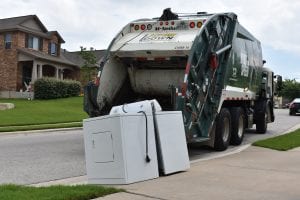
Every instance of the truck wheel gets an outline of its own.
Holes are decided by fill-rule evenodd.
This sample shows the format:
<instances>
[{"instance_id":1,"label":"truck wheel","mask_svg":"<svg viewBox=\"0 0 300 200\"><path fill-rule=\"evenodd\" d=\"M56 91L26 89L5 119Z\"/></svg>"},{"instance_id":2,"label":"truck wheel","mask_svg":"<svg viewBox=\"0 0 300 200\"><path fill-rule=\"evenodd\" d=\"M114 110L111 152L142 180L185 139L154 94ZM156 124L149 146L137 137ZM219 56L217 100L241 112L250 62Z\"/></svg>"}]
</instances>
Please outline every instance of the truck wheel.
<instances>
[{"instance_id":1,"label":"truck wheel","mask_svg":"<svg viewBox=\"0 0 300 200\"><path fill-rule=\"evenodd\" d=\"M266 106L264 114L263 114L257 119L256 124L256 132L258 133L262 133L262 134L266 133L267 129L268 112L268 110L267 106Z\"/></svg>"},{"instance_id":2,"label":"truck wheel","mask_svg":"<svg viewBox=\"0 0 300 200\"><path fill-rule=\"evenodd\" d=\"M218 151L222 151L227 149L228 146L230 141L231 129L231 116L229 110L226 108L222 108L216 120L215 140L214 145L214 149Z\"/></svg>"},{"instance_id":3,"label":"truck wheel","mask_svg":"<svg viewBox=\"0 0 300 200\"><path fill-rule=\"evenodd\" d=\"M240 107L234 107L230 109L231 117L231 125L232 129L231 134L231 138L230 143L233 145L239 145L242 143L244 135L245 129L245 117L244 110Z\"/></svg>"}]
</instances>

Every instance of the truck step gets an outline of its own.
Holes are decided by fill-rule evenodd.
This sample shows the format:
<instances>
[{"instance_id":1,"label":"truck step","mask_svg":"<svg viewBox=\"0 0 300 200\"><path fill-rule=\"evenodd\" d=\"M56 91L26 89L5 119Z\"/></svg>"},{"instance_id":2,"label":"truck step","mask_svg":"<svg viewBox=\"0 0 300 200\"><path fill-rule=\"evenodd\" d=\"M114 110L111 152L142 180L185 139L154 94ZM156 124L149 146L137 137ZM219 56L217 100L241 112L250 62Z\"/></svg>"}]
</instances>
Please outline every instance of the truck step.
<instances>
[{"instance_id":1,"label":"truck step","mask_svg":"<svg viewBox=\"0 0 300 200\"><path fill-rule=\"evenodd\" d=\"M192 143L200 143L205 142L211 139L208 137L197 137L195 138L189 139L189 141L187 142Z\"/></svg>"}]
</instances>

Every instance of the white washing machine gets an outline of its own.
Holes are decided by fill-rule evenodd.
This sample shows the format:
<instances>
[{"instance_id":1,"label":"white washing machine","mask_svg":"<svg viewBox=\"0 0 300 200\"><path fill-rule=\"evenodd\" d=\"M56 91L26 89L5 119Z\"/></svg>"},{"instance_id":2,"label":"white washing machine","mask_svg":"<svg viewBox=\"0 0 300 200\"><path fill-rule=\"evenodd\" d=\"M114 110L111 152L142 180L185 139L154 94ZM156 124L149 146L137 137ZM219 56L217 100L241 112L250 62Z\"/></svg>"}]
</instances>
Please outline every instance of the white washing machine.
<instances>
[{"instance_id":1,"label":"white washing machine","mask_svg":"<svg viewBox=\"0 0 300 200\"><path fill-rule=\"evenodd\" d=\"M126 113L124 114L115 114L99 117L87 119L83 121L84 138L85 146L86 163L88 183L95 184L128 184L140 181L157 178L159 176L156 146L152 114L147 114L147 121L143 113ZM148 156L150 161L145 158Z\"/></svg>"}]
</instances>

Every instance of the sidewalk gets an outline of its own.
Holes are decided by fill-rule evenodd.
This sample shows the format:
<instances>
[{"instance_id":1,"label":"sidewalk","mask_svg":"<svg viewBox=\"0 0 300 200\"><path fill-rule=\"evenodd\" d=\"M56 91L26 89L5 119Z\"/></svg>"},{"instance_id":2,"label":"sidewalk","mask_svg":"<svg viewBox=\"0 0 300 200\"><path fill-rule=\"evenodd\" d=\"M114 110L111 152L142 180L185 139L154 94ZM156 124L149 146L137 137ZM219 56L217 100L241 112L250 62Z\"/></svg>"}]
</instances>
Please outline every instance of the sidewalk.
<instances>
[{"instance_id":1,"label":"sidewalk","mask_svg":"<svg viewBox=\"0 0 300 200\"><path fill-rule=\"evenodd\" d=\"M258 147L251 146L239 153L219 158L192 163L189 171L180 173L151 180L128 185L116 186L113 187L124 188L127 192L118 193L99 198L96 200L149 200L153 199L168 200L209 200L213 199L232 200L270 200L296 200L300 199L300 191L299 187L300 179L300 147L286 152L277 151ZM87 180L86 176L72 178L50 182L36 185L71 184L85 184Z\"/></svg>"},{"instance_id":2,"label":"sidewalk","mask_svg":"<svg viewBox=\"0 0 300 200\"><path fill-rule=\"evenodd\" d=\"M229 156L221 158L193 163L189 171L148 181L118 187L126 189L129 193L119 193L100 198L97 200L148 200L152 199L183 200L207 200L215 199L230 200L241 200L245 199L258 200L266 199L279 200L285 199L294 200L300 199L300 192L299 188L300 178L300 148L295 149L287 152L281 152L268 149L251 146L243 152Z\"/></svg>"}]
</instances>

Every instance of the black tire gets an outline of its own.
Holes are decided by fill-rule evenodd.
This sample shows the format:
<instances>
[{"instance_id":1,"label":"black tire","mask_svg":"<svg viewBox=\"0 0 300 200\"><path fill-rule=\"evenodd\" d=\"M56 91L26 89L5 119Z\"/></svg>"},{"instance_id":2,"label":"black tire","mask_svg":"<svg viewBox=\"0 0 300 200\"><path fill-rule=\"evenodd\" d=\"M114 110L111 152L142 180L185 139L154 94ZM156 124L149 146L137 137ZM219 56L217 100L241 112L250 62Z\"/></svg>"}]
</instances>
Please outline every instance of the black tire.
<instances>
[{"instance_id":1,"label":"black tire","mask_svg":"<svg viewBox=\"0 0 300 200\"><path fill-rule=\"evenodd\" d=\"M230 144L235 145L239 145L242 143L244 135L245 129L245 115L244 110L240 107L234 107L230 109L231 117L231 129L232 127L231 133L231 137Z\"/></svg>"},{"instance_id":2,"label":"black tire","mask_svg":"<svg viewBox=\"0 0 300 200\"><path fill-rule=\"evenodd\" d=\"M218 151L223 151L227 149L230 142L231 126L231 116L229 110L226 108L222 108L217 118L215 124L216 122L215 138L214 145L214 149Z\"/></svg>"},{"instance_id":3,"label":"black tire","mask_svg":"<svg viewBox=\"0 0 300 200\"><path fill-rule=\"evenodd\" d=\"M293 116L294 114L295 116L295 113L291 111L289 111L289 115Z\"/></svg>"},{"instance_id":4,"label":"black tire","mask_svg":"<svg viewBox=\"0 0 300 200\"><path fill-rule=\"evenodd\" d=\"M266 133L267 130L268 112L269 114L268 109L266 104L264 107L264 112L258 116L258 118L256 120L256 132L259 133L263 134Z\"/></svg>"}]
</instances>

